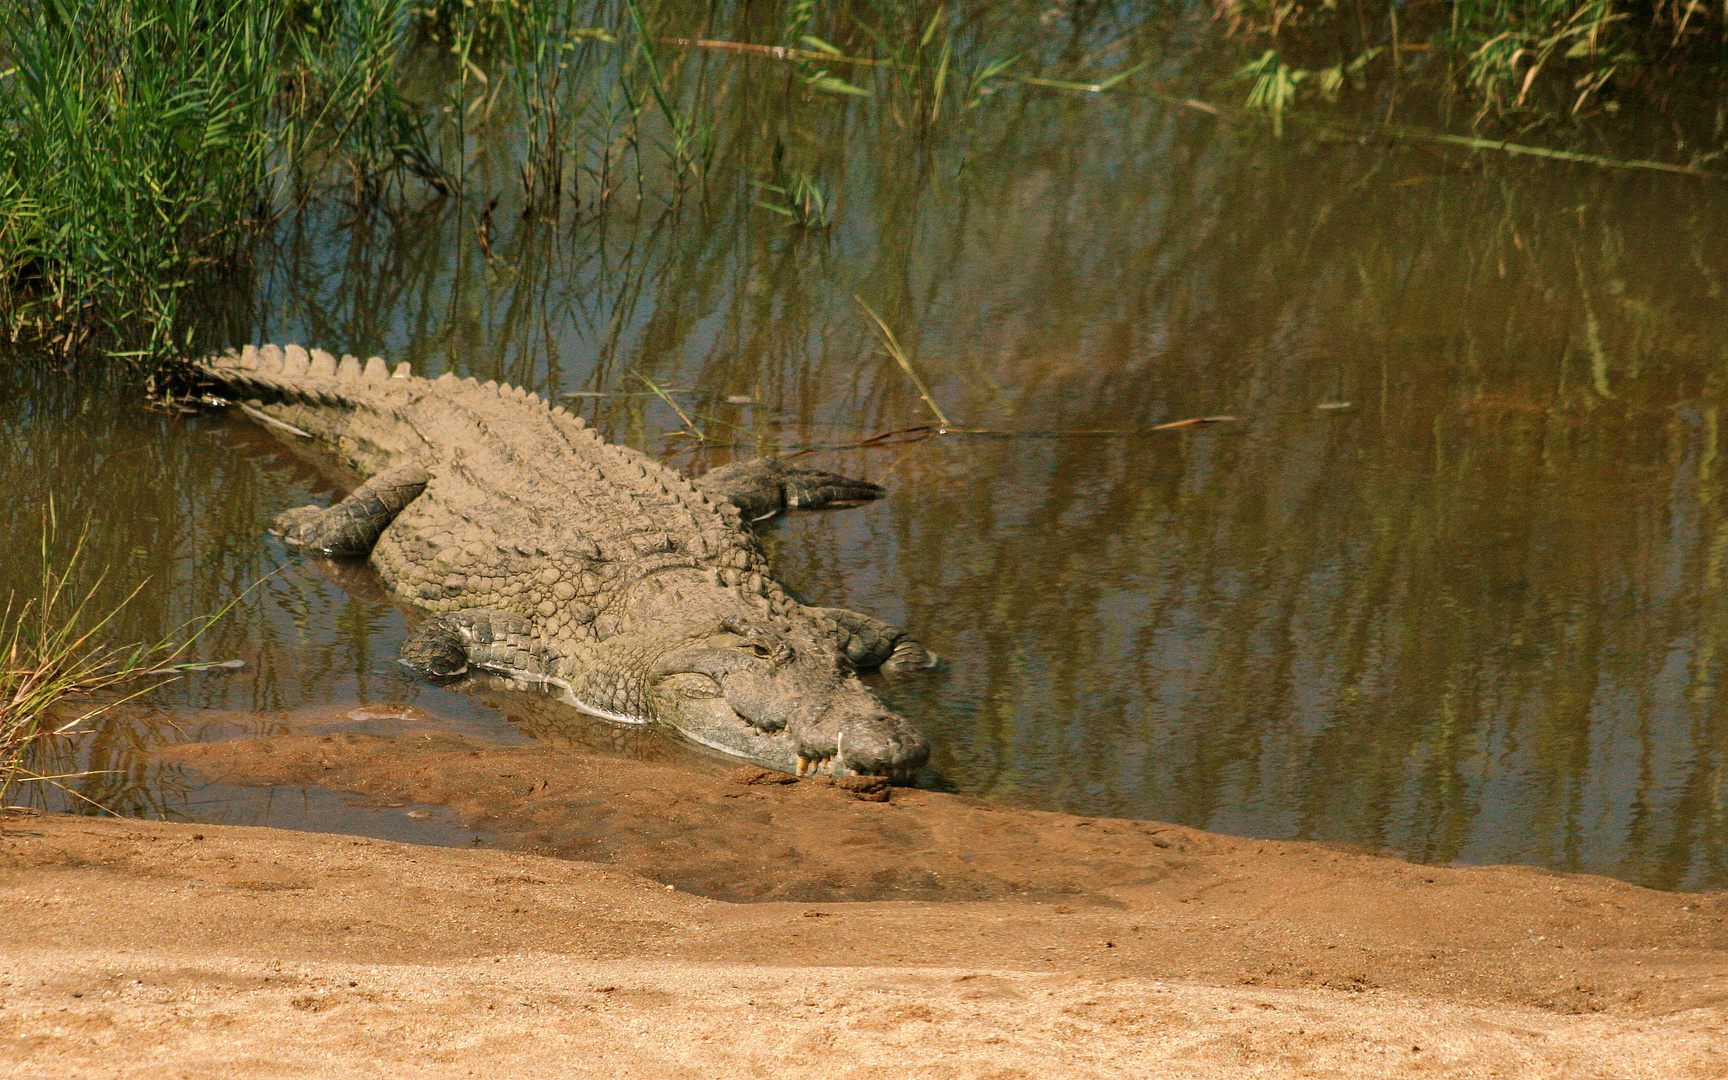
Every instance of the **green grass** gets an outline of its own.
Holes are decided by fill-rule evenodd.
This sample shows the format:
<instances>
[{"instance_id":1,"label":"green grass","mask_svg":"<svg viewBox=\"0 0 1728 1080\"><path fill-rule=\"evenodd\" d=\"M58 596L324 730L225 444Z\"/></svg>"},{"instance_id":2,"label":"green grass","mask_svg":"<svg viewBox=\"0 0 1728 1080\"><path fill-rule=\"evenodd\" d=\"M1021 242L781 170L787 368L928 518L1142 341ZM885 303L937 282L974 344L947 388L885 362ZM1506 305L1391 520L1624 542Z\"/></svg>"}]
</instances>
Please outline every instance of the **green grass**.
<instances>
[{"instance_id":1,"label":"green grass","mask_svg":"<svg viewBox=\"0 0 1728 1080\"><path fill-rule=\"evenodd\" d=\"M61 782L85 773L39 772L37 761L61 759L55 751L87 722L143 691L122 689L143 679L163 679L181 671L223 665L180 664L179 659L220 614L197 620L162 641L115 646L105 641L112 623L142 587L141 583L115 607L104 611L91 606L102 584L100 577L86 588L75 587L85 553L83 535L63 559L53 557L57 526L51 506L45 511L41 547L41 568L35 596L9 594L0 608L0 805L18 783L51 783L71 793Z\"/></svg>"},{"instance_id":2,"label":"green grass","mask_svg":"<svg viewBox=\"0 0 1728 1080\"><path fill-rule=\"evenodd\" d=\"M586 15L621 18L608 4L553 0L495 0L470 4L424 0L45 0L0 6L0 320L6 339L32 352L68 357L91 352L130 358L149 368L206 345L183 303L188 288L242 261L249 244L275 215L309 200L339 198L358 204L459 193L470 157L491 149L468 132L521 124L531 132L522 180L556 208L570 139L560 126L591 112L568 73L582 46L612 45L611 34L581 23ZM688 155L695 141L688 118L668 110Z\"/></svg>"},{"instance_id":3,"label":"green grass","mask_svg":"<svg viewBox=\"0 0 1728 1080\"><path fill-rule=\"evenodd\" d=\"M62 354L76 353L101 336L138 352L159 354L171 350L179 292L203 265L232 253L261 194L269 147L264 120L272 95L270 53L281 23L282 5L244 0L40 0L8 6L0 28L0 281L0 310L14 339L30 337Z\"/></svg>"},{"instance_id":4,"label":"green grass","mask_svg":"<svg viewBox=\"0 0 1728 1080\"><path fill-rule=\"evenodd\" d=\"M399 176L439 189L445 183L429 149L425 111L407 100L401 84L410 20L407 0L41 0L0 6L0 316L9 339L61 357L99 351L154 363L197 348L197 328L182 317L181 302L189 285L236 261L260 227L289 202L290 188L338 176L362 198L376 198Z\"/></svg>"}]
</instances>

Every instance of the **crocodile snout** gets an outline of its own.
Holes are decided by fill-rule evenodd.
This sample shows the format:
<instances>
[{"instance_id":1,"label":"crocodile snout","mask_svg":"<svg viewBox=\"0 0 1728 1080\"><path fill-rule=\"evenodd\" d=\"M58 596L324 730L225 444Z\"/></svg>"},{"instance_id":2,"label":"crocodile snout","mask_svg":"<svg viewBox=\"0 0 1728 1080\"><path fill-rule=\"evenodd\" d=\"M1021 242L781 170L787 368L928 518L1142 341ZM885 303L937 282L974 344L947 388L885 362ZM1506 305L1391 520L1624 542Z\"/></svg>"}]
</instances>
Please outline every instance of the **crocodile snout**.
<instances>
[{"instance_id":1,"label":"crocodile snout","mask_svg":"<svg viewBox=\"0 0 1728 1080\"><path fill-rule=\"evenodd\" d=\"M910 784L929 758L929 746L924 737L904 719L894 714L885 713L878 716L857 721L842 728L836 760L838 764L858 774L887 776L899 783Z\"/></svg>"},{"instance_id":2,"label":"crocodile snout","mask_svg":"<svg viewBox=\"0 0 1728 1080\"><path fill-rule=\"evenodd\" d=\"M900 784L911 784L929 757L929 747L923 736L902 717L881 710L867 714L840 719L826 718L828 722L793 730L799 761L797 772L801 775L827 771L835 775L883 775Z\"/></svg>"}]
</instances>

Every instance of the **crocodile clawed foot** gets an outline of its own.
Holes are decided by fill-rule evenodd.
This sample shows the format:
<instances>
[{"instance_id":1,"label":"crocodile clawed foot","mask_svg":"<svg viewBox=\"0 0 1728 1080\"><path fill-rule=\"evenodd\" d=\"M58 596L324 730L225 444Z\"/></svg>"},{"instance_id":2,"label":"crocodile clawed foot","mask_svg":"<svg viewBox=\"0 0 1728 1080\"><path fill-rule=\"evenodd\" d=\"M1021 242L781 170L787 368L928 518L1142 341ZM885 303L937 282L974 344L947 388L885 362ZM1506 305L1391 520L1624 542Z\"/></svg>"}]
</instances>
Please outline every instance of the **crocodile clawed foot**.
<instances>
[{"instance_id":1,"label":"crocodile clawed foot","mask_svg":"<svg viewBox=\"0 0 1728 1080\"><path fill-rule=\"evenodd\" d=\"M408 504L420 495L430 480L429 474L418 465L410 464L387 470L364 482L347 497L328 509L306 506L291 509L279 515L272 524L272 530L281 534L290 546L301 546L329 555L363 557L369 553L382 532Z\"/></svg>"},{"instance_id":2,"label":"crocodile clawed foot","mask_svg":"<svg viewBox=\"0 0 1728 1080\"><path fill-rule=\"evenodd\" d=\"M466 674L469 669L468 644L460 626L448 616L435 616L421 623L405 640L399 650L398 662L414 670L427 680L436 684L452 682Z\"/></svg>"}]
</instances>

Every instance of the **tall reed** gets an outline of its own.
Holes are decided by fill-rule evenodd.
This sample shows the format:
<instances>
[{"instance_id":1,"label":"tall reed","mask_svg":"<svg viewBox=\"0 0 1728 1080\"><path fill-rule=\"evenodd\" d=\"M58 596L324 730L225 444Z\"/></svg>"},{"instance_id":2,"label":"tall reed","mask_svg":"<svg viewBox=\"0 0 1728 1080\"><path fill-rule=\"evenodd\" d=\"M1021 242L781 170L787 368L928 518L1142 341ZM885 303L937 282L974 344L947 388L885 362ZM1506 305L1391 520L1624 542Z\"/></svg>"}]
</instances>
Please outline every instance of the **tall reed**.
<instances>
[{"instance_id":1,"label":"tall reed","mask_svg":"<svg viewBox=\"0 0 1728 1080\"><path fill-rule=\"evenodd\" d=\"M532 197L553 208L573 173L571 135L588 109L578 82L613 63L615 80L627 74L610 58L581 54L582 47L616 41L592 16L623 32L624 10L610 0L492 0L476 4L434 0L45 0L0 5L0 325L7 339L64 356L97 348L152 363L187 352L198 329L182 316L183 292L204 272L234 259L291 194L300 203L335 190L361 205L421 190L439 197L457 192L472 157L494 148L469 139L469 121L526 125L530 135L520 178ZM671 156L686 162L700 156L700 126L662 94L646 32L640 35L651 78L637 77L635 115L652 91L677 139Z\"/></svg>"},{"instance_id":2,"label":"tall reed","mask_svg":"<svg viewBox=\"0 0 1728 1080\"><path fill-rule=\"evenodd\" d=\"M139 355L172 349L179 292L199 266L232 253L259 198L267 167L266 113L273 92L271 55L285 4L253 0L37 0L5 5L0 24L0 310L12 338L32 336L64 354L76 351L105 329Z\"/></svg>"}]
</instances>

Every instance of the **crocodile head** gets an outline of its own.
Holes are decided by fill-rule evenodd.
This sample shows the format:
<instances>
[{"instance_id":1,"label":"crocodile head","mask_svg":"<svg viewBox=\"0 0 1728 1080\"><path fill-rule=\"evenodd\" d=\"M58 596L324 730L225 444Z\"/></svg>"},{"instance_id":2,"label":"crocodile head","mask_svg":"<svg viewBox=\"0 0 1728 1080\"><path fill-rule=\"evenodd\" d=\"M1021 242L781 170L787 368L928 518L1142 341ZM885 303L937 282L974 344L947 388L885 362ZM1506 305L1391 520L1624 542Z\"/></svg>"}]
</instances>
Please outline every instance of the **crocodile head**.
<instances>
[{"instance_id":1,"label":"crocodile head","mask_svg":"<svg viewBox=\"0 0 1728 1080\"><path fill-rule=\"evenodd\" d=\"M789 622L777 624L729 616L706 630L698 629L679 646L660 655L651 672L648 690L654 716L700 744L773 768L798 774L877 775L910 785L928 757L928 742L907 720L885 709L841 661L835 647L812 629Z\"/></svg>"}]
</instances>

